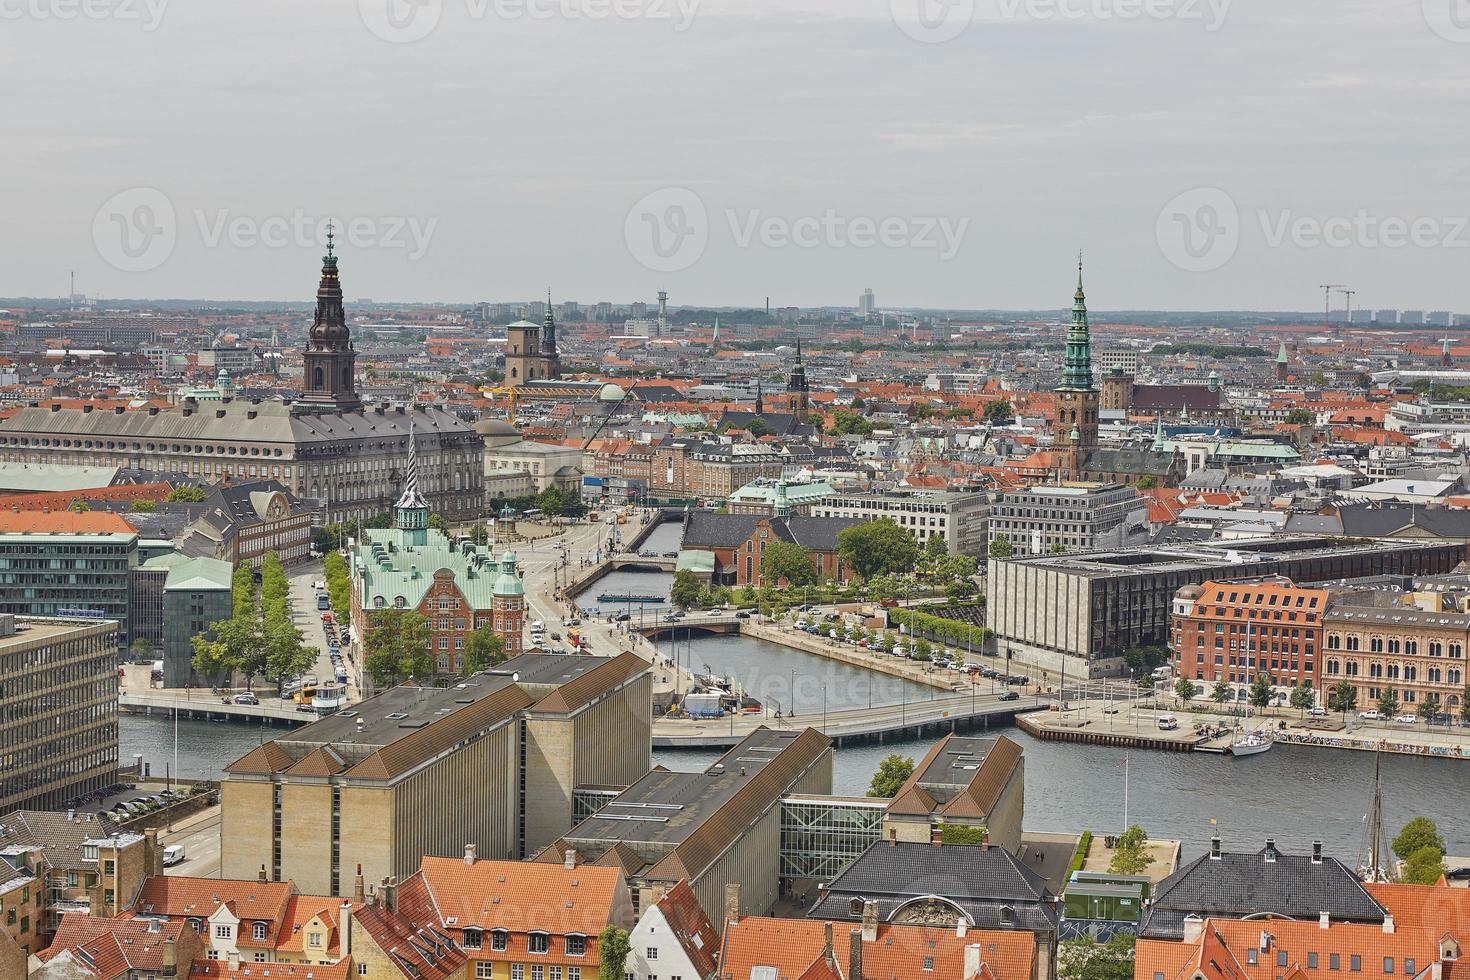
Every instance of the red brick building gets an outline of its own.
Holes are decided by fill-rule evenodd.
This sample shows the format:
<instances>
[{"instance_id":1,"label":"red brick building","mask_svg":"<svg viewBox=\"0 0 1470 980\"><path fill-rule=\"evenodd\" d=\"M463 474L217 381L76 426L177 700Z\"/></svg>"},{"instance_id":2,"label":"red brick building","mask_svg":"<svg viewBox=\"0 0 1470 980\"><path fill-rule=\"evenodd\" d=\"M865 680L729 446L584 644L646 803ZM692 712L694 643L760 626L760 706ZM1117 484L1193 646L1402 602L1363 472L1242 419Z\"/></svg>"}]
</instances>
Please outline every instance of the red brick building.
<instances>
[{"instance_id":1,"label":"red brick building","mask_svg":"<svg viewBox=\"0 0 1470 980\"><path fill-rule=\"evenodd\" d=\"M1180 589L1172 602L1171 656L1177 674L1207 688L1220 679L1237 688L1247 687L1255 677L1265 673L1276 687L1291 688L1304 681L1320 689L1324 629L1323 620L1329 600L1328 590L1298 587L1287 578L1273 578L1205 583Z\"/></svg>"}]
</instances>

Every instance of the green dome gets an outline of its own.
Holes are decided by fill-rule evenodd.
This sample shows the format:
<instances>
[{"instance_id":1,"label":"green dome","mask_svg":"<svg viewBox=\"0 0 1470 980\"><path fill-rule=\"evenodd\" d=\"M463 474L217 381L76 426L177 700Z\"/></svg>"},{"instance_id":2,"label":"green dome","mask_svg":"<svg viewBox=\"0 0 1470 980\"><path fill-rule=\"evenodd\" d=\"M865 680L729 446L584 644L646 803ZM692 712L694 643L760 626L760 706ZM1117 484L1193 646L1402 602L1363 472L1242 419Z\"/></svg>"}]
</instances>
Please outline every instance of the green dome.
<instances>
[{"instance_id":1,"label":"green dome","mask_svg":"<svg viewBox=\"0 0 1470 980\"><path fill-rule=\"evenodd\" d=\"M502 555L501 566L501 573L493 585L493 594L497 596L524 596L524 586L516 571L517 565L517 558L514 552L507 551Z\"/></svg>"}]
</instances>

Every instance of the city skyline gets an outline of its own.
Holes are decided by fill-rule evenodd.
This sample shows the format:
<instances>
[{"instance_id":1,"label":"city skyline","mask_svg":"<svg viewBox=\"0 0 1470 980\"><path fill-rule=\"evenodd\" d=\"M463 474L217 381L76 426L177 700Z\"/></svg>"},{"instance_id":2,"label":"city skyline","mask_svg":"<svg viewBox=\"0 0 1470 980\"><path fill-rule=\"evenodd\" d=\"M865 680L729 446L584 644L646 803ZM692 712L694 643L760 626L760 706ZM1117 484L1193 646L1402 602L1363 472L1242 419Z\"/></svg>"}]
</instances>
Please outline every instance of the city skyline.
<instances>
[{"instance_id":1,"label":"city skyline","mask_svg":"<svg viewBox=\"0 0 1470 980\"><path fill-rule=\"evenodd\" d=\"M1059 4L1030 0L960 1L919 20L914 0L843 4L649 0L594 17L594 7L365 0L310 10L276 4L229 11L127 3L68 20L35 3L12 18L12 66L35 83L6 107L16 136L11 224L0 294L56 296L75 270L80 291L104 297L289 300L332 218L360 294L382 301L467 303L557 280L562 295L649 295L661 288L711 307L849 305L870 285L888 308L1035 310L1058 307L1057 277L1079 246L1087 251L1100 310L1313 310L1321 282L1351 282L1361 306L1456 309L1456 264L1470 245L1470 220L1454 212L1460 164L1454 128L1468 85L1456 72L1464 40L1444 4L1200 2ZM122 80L92 99L74 98L78 71ZM229 65L212 56L226 42L238 57Z\"/></svg>"}]
</instances>

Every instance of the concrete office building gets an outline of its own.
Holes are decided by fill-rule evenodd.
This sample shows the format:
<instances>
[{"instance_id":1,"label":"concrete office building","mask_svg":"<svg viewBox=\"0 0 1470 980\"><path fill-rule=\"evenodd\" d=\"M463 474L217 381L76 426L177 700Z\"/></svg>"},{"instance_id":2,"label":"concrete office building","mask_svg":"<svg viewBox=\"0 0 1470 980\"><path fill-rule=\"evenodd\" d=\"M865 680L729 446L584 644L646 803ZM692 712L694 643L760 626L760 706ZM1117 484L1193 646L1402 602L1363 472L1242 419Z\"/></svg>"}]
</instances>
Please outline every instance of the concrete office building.
<instances>
[{"instance_id":1,"label":"concrete office building","mask_svg":"<svg viewBox=\"0 0 1470 980\"><path fill-rule=\"evenodd\" d=\"M117 783L118 749L116 657L116 622L26 618L0 613L0 677L4 678L5 711L0 716L0 755L6 762L0 773L0 810L63 808L71 798Z\"/></svg>"},{"instance_id":2,"label":"concrete office building","mask_svg":"<svg viewBox=\"0 0 1470 980\"><path fill-rule=\"evenodd\" d=\"M983 555L987 546L987 521L990 509L990 497L984 493L894 491L832 496L814 501L809 508L810 516L869 520L888 519L912 533L923 546L931 536L939 536L945 542L950 554Z\"/></svg>"},{"instance_id":3,"label":"concrete office building","mask_svg":"<svg viewBox=\"0 0 1470 980\"><path fill-rule=\"evenodd\" d=\"M1466 558L1464 544L1390 539L1355 541L1321 537L1283 537L1198 545L1186 548L1147 549L989 560L987 582L987 612L1002 657L1010 653L1054 681L1064 669L1069 677L1119 675L1124 669L1122 656L1129 648L1141 645L1169 645L1171 601L1180 587L1214 581L1281 575L1302 586L1374 575L1445 574Z\"/></svg>"},{"instance_id":4,"label":"concrete office building","mask_svg":"<svg viewBox=\"0 0 1470 980\"><path fill-rule=\"evenodd\" d=\"M483 858L514 859L528 852L527 842L550 840L571 827L578 785L634 780L651 765L651 669L632 653L613 658L526 655L442 689L403 685L262 745L227 766L222 789L222 875L228 878L254 878L263 870L272 881L294 880L304 891L342 896L359 864L367 880L405 879L418 869L424 855L461 856L470 843Z\"/></svg>"},{"instance_id":5,"label":"concrete office building","mask_svg":"<svg viewBox=\"0 0 1470 980\"><path fill-rule=\"evenodd\" d=\"M22 616L48 616L116 621L114 640L120 648L131 642L130 599L133 571L138 565L139 534L123 517L106 511L72 512L0 512L0 613Z\"/></svg>"},{"instance_id":6,"label":"concrete office building","mask_svg":"<svg viewBox=\"0 0 1470 980\"><path fill-rule=\"evenodd\" d=\"M1004 494L990 510L989 539L991 544L1004 536L1017 554L1047 554L1054 550L1075 551L1093 550L1105 546L1118 547L1145 540L1147 533L1147 502L1133 487L1117 485L1088 485L1084 486L1037 486L1018 492Z\"/></svg>"}]
</instances>

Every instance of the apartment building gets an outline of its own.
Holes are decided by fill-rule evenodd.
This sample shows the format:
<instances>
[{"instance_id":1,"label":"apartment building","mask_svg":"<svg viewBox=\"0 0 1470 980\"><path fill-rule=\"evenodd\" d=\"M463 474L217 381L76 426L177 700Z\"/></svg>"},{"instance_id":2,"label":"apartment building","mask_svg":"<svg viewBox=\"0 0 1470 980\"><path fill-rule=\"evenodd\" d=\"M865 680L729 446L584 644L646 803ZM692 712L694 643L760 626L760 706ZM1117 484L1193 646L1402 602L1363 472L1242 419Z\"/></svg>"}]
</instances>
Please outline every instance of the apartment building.
<instances>
[{"instance_id":1,"label":"apartment building","mask_svg":"<svg viewBox=\"0 0 1470 980\"><path fill-rule=\"evenodd\" d=\"M64 808L68 800L117 783L118 764L117 685L116 673L117 623L108 620L78 621L18 617L0 612L0 677L4 678L4 710L0 717L0 755L5 760L0 772L0 810Z\"/></svg>"},{"instance_id":2,"label":"apartment building","mask_svg":"<svg viewBox=\"0 0 1470 980\"><path fill-rule=\"evenodd\" d=\"M1458 719L1464 705L1467 680L1465 653L1470 644L1470 614L1448 610L1405 607L1402 596L1355 593L1344 596L1329 608L1324 625L1321 683L1324 690L1345 682L1355 687L1360 707L1373 707L1382 695L1391 691L1407 714L1446 712Z\"/></svg>"},{"instance_id":3,"label":"apartment building","mask_svg":"<svg viewBox=\"0 0 1470 980\"><path fill-rule=\"evenodd\" d=\"M339 895L357 868L371 881L409 878L425 856L459 856L467 843L493 859L515 859L571 828L579 786L628 784L647 771L651 763L651 668L631 653L612 658L524 655L446 688L400 686L255 748L228 766L222 787L221 862L225 877L250 878L263 869L270 881L291 880L310 893Z\"/></svg>"},{"instance_id":4,"label":"apartment building","mask_svg":"<svg viewBox=\"0 0 1470 980\"><path fill-rule=\"evenodd\" d=\"M66 510L49 512L0 512L0 612L13 615L115 620L114 640L120 648L130 643L130 596L132 573L138 564L138 533L121 515L103 511L75 512Z\"/></svg>"},{"instance_id":5,"label":"apartment building","mask_svg":"<svg viewBox=\"0 0 1470 980\"><path fill-rule=\"evenodd\" d=\"M833 495L812 502L808 512L814 517L833 517L862 520L888 519L912 533L922 545L935 535L945 541L949 554L982 555L987 547L987 525L991 510L990 497L985 493L894 491Z\"/></svg>"}]
</instances>

